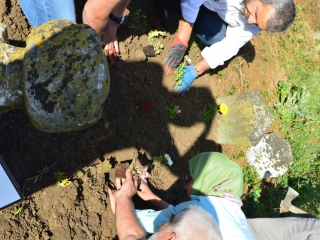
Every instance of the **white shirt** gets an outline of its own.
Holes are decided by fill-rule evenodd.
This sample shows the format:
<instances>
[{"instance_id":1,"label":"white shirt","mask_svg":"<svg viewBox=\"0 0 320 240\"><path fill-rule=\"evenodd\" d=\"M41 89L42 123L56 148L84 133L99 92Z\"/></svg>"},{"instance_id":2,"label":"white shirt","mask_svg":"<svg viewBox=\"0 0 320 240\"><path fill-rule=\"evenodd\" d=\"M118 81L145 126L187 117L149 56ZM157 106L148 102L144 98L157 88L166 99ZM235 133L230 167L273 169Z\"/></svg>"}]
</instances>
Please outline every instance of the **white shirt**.
<instances>
[{"instance_id":1,"label":"white shirt","mask_svg":"<svg viewBox=\"0 0 320 240\"><path fill-rule=\"evenodd\" d=\"M257 26L248 23L240 11L241 7L241 0L220 0L216 1L212 0L182 0L181 3L182 16L187 22L194 23L197 17L199 10L200 6L203 5L210 10L216 12L228 25L225 38L219 42L214 44L209 47L204 48L202 52L201 51L202 56L207 62L212 69L217 67L219 65L223 65L225 61L229 60L232 57L237 54L240 48L254 36L261 31Z\"/></svg>"},{"instance_id":2,"label":"white shirt","mask_svg":"<svg viewBox=\"0 0 320 240\"><path fill-rule=\"evenodd\" d=\"M201 207L211 214L214 219L217 223L221 231L224 240L254 240L254 238L249 227L245 216L241 209L241 207L236 203L227 199L213 196L201 196L191 195L191 201L184 202L179 204L175 207L171 205L165 209L160 211L155 211L150 209L144 210L136 210L136 215L139 221L145 232L152 233L156 232L164 223L168 222L173 214L176 214L190 205L195 205Z\"/></svg>"}]
</instances>

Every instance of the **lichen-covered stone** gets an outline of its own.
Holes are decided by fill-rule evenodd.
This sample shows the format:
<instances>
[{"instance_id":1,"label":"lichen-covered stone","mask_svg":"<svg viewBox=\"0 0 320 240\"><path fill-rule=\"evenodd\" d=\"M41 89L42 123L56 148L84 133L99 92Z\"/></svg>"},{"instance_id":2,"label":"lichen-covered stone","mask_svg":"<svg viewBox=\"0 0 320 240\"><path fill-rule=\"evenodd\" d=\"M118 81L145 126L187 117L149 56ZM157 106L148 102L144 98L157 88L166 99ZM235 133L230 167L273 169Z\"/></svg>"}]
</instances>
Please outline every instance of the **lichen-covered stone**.
<instances>
[{"instance_id":1,"label":"lichen-covered stone","mask_svg":"<svg viewBox=\"0 0 320 240\"><path fill-rule=\"evenodd\" d=\"M86 25L79 25L67 20L53 20L33 29L27 39L23 67L23 77L25 84L24 90L26 106L28 113L32 123L37 129L48 132L62 132L80 130L93 124L100 119L103 109L103 104L108 95L110 83L110 79L107 61L105 56L102 51L100 38L94 30Z\"/></svg>"},{"instance_id":2,"label":"lichen-covered stone","mask_svg":"<svg viewBox=\"0 0 320 240\"><path fill-rule=\"evenodd\" d=\"M218 127L218 138L216 141L221 144L231 144L243 146L254 146L259 142L264 135L266 131L272 123L274 119L274 117L268 106L257 92L250 92L219 98L216 101L218 105L223 103L227 105L228 109L228 113L222 117Z\"/></svg>"},{"instance_id":3,"label":"lichen-covered stone","mask_svg":"<svg viewBox=\"0 0 320 240\"><path fill-rule=\"evenodd\" d=\"M249 147L246 155L249 164L255 167L257 172L260 176L262 178L279 177L286 173L293 161L292 151L290 143L278 135L274 133L266 134L264 136L256 146Z\"/></svg>"},{"instance_id":4,"label":"lichen-covered stone","mask_svg":"<svg viewBox=\"0 0 320 240\"><path fill-rule=\"evenodd\" d=\"M6 25L0 23L0 114L7 111L24 106L23 87L24 86L23 79L22 69L23 63L24 49L6 44L8 40L7 39L7 34Z\"/></svg>"}]
</instances>

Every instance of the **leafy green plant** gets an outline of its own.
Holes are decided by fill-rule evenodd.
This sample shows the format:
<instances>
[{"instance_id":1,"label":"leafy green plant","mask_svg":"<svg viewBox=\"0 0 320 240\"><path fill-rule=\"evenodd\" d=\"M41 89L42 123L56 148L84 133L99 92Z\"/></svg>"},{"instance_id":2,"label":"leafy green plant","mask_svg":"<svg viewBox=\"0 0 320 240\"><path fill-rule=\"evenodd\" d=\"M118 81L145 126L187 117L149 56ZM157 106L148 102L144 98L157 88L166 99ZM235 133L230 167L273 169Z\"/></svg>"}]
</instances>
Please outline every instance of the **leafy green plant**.
<instances>
[{"instance_id":1,"label":"leafy green plant","mask_svg":"<svg viewBox=\"0 0 320 240\"><path fill-rule=\"evenodd\" d=\"M202 113L202 114L204 118L205 122L207 122L207 123L214 119L214 118L218 111L218 107L216 105L210 104L206 104L208 105L205 105L201 113Z\"/></svg>"},{"instance_id":2,"label":"leafy green plant","mask_svg":"<svg viewBox=\"0 0 320 240\"><path fill-rule=\"evenodd\" d=\"M155 157L155 161L159 163L162 167L164 164L168 164L170 167L173 163L170 156L169 155L165 153L166 154L161 155L157 157Z\"/></svg>"},{"instance_id":3,"label":"leafy green plant","mask_svg":"<svg viewBox=\"0 0 320 240\"><path fill-rule=\"evenodd\" d=\"M156 40L153 38L162 37L162 38L166 37L166 32L164 31L153 30L149 32L148 35L148 40L151 44L152 43Z\"/></svg>"},{"instance_id":4,"label":"leafy green plant","mask_svg":"<svg viewBox=\"0 0 320 240\"><path fill-rule=\"evenodd\" d=\"M262 191L260 185L261 179L259 175L257 173L255 168L251 166L247 166L243 171L244 175L244 185L245 183L248 187L248 191L247 195L248 195L253 198L256 203L259 199Z\"/></svg>"},{"instance_id":5,"label":"leafy green plant","mask_svg":"<svg viewBox=\"0 0 320 240\"><path fill-rule=\"evenodd\" d=\"M242 151L240 153L231 157L231 159L236 159L237 160L241 158L243 158L247 155Z\"/></svg>"},{"instance_id":6,"label":"leafy green plant","mask_svg":"<svg viewBox=\"0 0 320 240\"><path fill-rule=\"evenodd\" d=\"M274 104L275 112L276 117L281 119L283 125L282 132L286 131L292 127L300 129L305 125L316 124L320 123L320 117L318 113L317 114L317 109L320 109L320 104L308 105L309 101L311 100L311 96L310 92L306 91L305 86L293 86L282 81L280 81L278 91L279 98L279 102Z\"/></svg>"},{"instance_id":7,"label":"leafy green plant","mask_svg":"<svg viewBox=\"0 0 320 240\"><path fill-rule=\"evenodd\" d=\"M155 38L162 37L162 38L166 37L166 32L162 31L153 30L148 33L148 41L153 45L156 56L157 55L161 53L161 49L165 48L164 47L161 41L156 41Z\"/></svg>"},{"instance_id":8,"label":"leafy green plant","mask_svg":"<svg viewBox=\"0 0 320 240\"><path fill-rule=\"evenodd\" d=\"M187 55L184 56L184 61L178 65L178 67L174 69L175 81L177 82L178 86L181 86L182 83L181 78L183 77L184 73L183 71L188 64L189 63L191 63L191 61Z\"/></svg>"},{"instance_id":9,"label":"leafy green plant","mask_svg":"<svg viewBox=\"0 0 320 240\"><path fill-rule=\"evenodd\" d=\"M176 105L172 107L168 107L169 117L169 118L174 119L178 117L180 117L181 113L181 109L180 111L179 106Z\"/></svg>"},{"instance_id":10,"label":"leafy green plant","mask_svg":"<svg viewBox=\"0 0 320 240\"><path fill-rule=\"evenodd\" d=\"M231 96L235 94L236 93L236 89L237 89L235 85L232 85L232 91L230 92L228 92L228 96Z\"/></svg>"}]
</instances>

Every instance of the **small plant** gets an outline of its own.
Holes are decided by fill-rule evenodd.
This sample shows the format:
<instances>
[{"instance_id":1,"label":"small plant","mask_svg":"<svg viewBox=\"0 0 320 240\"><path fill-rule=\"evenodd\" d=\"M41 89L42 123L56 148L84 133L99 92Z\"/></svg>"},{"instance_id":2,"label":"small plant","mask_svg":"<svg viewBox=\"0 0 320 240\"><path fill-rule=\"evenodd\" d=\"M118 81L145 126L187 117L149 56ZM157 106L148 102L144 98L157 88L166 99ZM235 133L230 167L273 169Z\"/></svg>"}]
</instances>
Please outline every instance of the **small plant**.
<instances>
[{"instance_id":1,"label":"small plant","mask_svg":"<svg viewBox=\"0 0 320 240\"><path fill-rule=\"evenodd\" d=\"M150 31L148 34L148 41L153 45L155 53L155 55L157 55L161 53L161 49L165 48L164 47L161 41L155 41L155 38L162 37L162 38L166 37L166 32L162 31L153 30L155 31Z\"/></svg>"},{"instance_id":2,"label":"small plant","mask_svg":"<svg viewBox=\"0 0 320 240\"><path fill-rule=\"evenodd\" d=\"M155 156L155 161L159 163L160 163L161 166L165 164L168 164L170 167L173 163L173 162L171 158L168 154L164 153L166 154L156 157Z\"/></svg>"},{"instance_id":3,"label":"small plant","mask_svg":"<svg viewBox=\"0 0 320 240\"><path fill-rule=\"evenodd\" d=\"M262 190L260 189L262 188L256 187L255 187L251 189L249 193L249 196L253 198L255 202L257 202L261 195Z\"/></svg>"},{"instance_id":4,"label":"small plant","mask_svg":"<svg viewBox=\"0 0 320 240\"><path fill-rule=\"evenodd\" d=\"M228 92L228 96L231 96L235 94L236 92L236 86L234 85L232 85L232 91L230 92Z\"/></svg>"},{"instance_id":5,"label":"small plant","mask_svg":"<svg viewBox=\"0 0 320 240\"><path fill-rule=\"evenodd\" d=\"M184 57L184 61L178 65L178 67L174 69L175 81L176 81L178 86L181 86L182 84L181 78L183 77L184 73L183 71L187 65L191 63L191 59L186 55Z\"/></svg>"},{"instance_id":6,"label":"small plant","mask_svg":"<svg viewBox=\"0 0 320 240\"><path fill-rule=\"evenodd\" d=\"M152 43L154 42L154 38L157 37L164 37L162 38L166 37L166 33L165 31L161 31L153 30L154 31L150 31L148 34L148 40L151 44Z\"/></svg>"},{"instance_id":7,"label":"small plant","mask_svg":"<svg viewBox=\"0 0 320 240\"><path fill-rule=\"evenodd\" d=\"M59 186L64 187L65 187L71 183L70 181L70 177L69 179L66 172L58 172L57 175L57 182Z\"/></svg>"},{"instance_id":8,"label":"small plant","mask_svg":"<svg viewBox=\"0 0 320 240\"><path fill-rule=\"evenodd\" d=\"M250 88L250 82L246 80L245 81L246 88Z\"/></svg>"},{"instance_id":9,"label":"small plant","mask_svg":"<svg viewBox=\"0 0 320 240\"><path fill-rule=\"evenodd\" d=\"M16 215L20 214L23 208L24 207L21 207L17 209L14 213L14 215Z\"/></svg>"},{"instance_id":10,"label":"small plant","mask_svg":"<svg viewBox=\"0 0 320 240\"><path fill-rule=\"evenodd\" d=\"M181 109L180 111L179 106L176 105L172 107L168 107L169 117L170 119L174 119L178 117L180 117L181 113Z\"/></svg>"},{"instance_id":11,"label":"small plant","mask_svg":"<svg viewBox=\"0 0 320 240\"><path fill-rule=\"evenodd\" d=\"M257 173L255 168L251 166L247 166L243 171L244 175L244 184L246 184L250 190L247 194L248 195L253 198L255 202L257 202L261 195L261 193L262 191L260 186L261 180L260 176Z\"/></svg>"},{"instance_id":12,"label":"small plant","mask_svg":"<svg viewBox=\"0 0 320 240\"><path fill-rule=\"evenodd\" d=\"M246 155L242 150L239 154L232 156L232 159L236 159L237 160L241 158L244 158Z\"/></svg>"},{"instance_id":13,"label":"small plant","mask_svg":"<svg viewBox=\"0 0 320 240\"><path fill-rule=\"evenodd\" d=\"M140 163L139 159L133 159L133 160L129 166L128 168L129 168L131 172L133 177L135 180L142 179L144 181L146 181L146 179L148 176L148 171L147 173L148 166L144 166Z\"/></svg>"},{"instance_id":14,"label":"small plant","mask_svg":"<svg viewBox=\"0 0 320 240\"><path fill-rule=\"evenodd\" d=\"M218 109L216 105L211 104L207 104L206 106L205 104L203 111L202 109L202 114L204 118L205 122L207 122L207 123L211 121L215 116L218 111Z\"/></svg>"},{"instance_id":15,"label":"small plant","mask_svg":"<svg viewBox=\"0 0 320 240\"><path fill-rule=\"evenodd\" d=\"M193 41L190 47L190 50L197 49L199 49L197 43L194 41Z\"/></svg>"},{"instance_id":16,"label":"small plant","mask_svg":"<svg viewBox=\"0 0 320 240\"><path fill-rule=\"evenodd\" d=\"M126 177L126 173L127 169L130 169L133 179L136 180L140 179L146 182L147 181L146 179L148 176L148 171L147 173L148 165L144 166L141 163L139 159L135 158L136 159L133 159L131 163L125 162L116 164L115 169L116 170L115 174L116 178L125 179Z\"/></svg>"}]
</instances>

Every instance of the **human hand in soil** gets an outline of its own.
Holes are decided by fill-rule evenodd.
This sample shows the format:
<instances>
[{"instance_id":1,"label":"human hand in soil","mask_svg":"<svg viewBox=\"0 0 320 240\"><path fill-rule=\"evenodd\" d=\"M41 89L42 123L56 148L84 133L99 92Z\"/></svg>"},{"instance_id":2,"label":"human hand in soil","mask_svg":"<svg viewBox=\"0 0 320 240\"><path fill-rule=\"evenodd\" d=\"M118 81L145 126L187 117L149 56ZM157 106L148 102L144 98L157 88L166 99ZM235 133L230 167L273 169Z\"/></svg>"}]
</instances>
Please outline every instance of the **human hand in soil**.
<instances>
[{"instance_id":1,"label":"human hand in soil","mask_svg":"<svg viewBox=\"0 0 320 240\"><path fill-rule=\"evenodd\" d=\"M131 198L136 194L137 190L137 188L135 184L134 183L131 172L128 168L126 171L126 179L120 179L122 185L119 189L117 185L117 191L108 188L108 192L110 201L111 208L113 213L115 214L115 206L118 200L122 198Z\"/></svg>"},{"instance_id":2,"label":"human hand in soil","mask_svg":"<svg viewBox=\"0 0 320 240\"><path fill-rule=\"evenodd\" d=\"M167 55L166 54L165 63L166 63L165 67L165 71L167 76L172 74L174 71L174 70L179 64L183 58L183 57L188 46L188 44L184 43L176 34L176 36L173 42L170 47L170 49Z\"/></svg>"},{"instance_id":3,"label":"human hand in soil","mask_svg":"<svg viewBox=\"0 0 320 240\"><path fill-rule=\"evenodd\" d=\"M102 43L104 50L105 55L109 58L111 65L114 65L116 60L116 57L119 53L119 46L118 41L116 35L117 30L118 26L114 21L110 20L109 20L102 34Z\"/></svg>"},{"instance_id":4,"label":"human hand in soil","mask_svg":"<svg viewBox=\"0 0 320 240\"><path fill-rule=\"evenodd\" d=\"M189 65L184 68L183 69L183 73L184 73L181 79L180 78L181 85L176 84L175 89L176 94L179 95L184 95L190 86L193 82L198 76L196 71L194 65Z\"/></svg>"}]
</instances>

